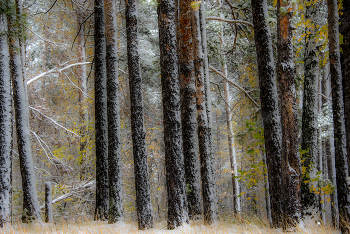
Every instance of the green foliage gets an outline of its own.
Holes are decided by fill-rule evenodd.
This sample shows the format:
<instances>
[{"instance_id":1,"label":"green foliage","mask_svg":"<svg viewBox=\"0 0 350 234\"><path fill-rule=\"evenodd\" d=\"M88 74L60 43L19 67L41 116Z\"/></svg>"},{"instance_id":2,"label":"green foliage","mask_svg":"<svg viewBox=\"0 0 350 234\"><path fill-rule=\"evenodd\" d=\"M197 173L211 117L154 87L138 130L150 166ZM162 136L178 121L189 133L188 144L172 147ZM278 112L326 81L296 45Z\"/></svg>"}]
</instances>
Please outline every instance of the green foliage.
<instances>
[{"instance_id":1,"label":"green foliage","mask_svg":"<svg viewBox=\"0 0 350 234\"><path fill-rule=\"evenodd\" d=\"M5 33L9 35L9 37L16 38L17 38L23 41L26 40L26 29L27 23L25 14L19 14L17 8L16 4L13 3L8 0L0 0L0 15L5 15L5 17L8 21L9 23L8 28L6 32L0 32L1 33Z\"/></svg>"}]
</instances>

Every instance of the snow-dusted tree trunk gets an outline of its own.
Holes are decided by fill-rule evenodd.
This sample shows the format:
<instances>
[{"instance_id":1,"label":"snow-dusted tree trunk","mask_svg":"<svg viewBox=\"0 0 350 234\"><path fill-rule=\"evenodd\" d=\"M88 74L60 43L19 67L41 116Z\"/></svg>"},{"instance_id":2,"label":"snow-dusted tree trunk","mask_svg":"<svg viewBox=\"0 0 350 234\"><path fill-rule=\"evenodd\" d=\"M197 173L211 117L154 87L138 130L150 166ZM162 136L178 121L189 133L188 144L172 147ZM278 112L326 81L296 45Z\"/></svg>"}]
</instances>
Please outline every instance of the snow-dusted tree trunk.
<instances>
[{"instance_id":1,"label":"snow-dusted tree trunk","mask_svg":"<svg viewBox=\"0 0 350 234\"><path fill-rule=\"evenodd\" d=\"M184 172L184 161L182 147L181 120L180 101L180 90L177 49L175 18L175 5L174 0L158 0L158 19L159 35L160 55L161 73L162 91L163 113L164 134L165 148L165 158L168 204L168 229L173 229L188 222L188 216Z\"/></svg>"},{"instance_id":2,"label":"snow-dusted tree trunk","mask_svg":"<svg viewBox=\"0 0 350 234\"><path fill-rule=\"evenodd\" d=\"M302 165L305 170L304 174L302 175L301 196L302 212L303 216L310 216L317 212L318 204L317 197L310 187L317 186L317 183L310 180L316 178L317 168L316 164L318 155L318 123L317 119L318 115L318 95L319 67L318 46L316 43L316 36L317 30L316 26L318 22L320 4L312 1L305 1L306 6L305 19L307 21L305 43L304 68L304 81L303 102L302 125L302 138L301 149L307 151L302 156Z\"/></svg>"},{"instance_id":3,"label":"snow-dusted tree trunk","mask_svg":"<svg viewBox=\"0 0 350 234\"><path fill-rule=\"evenodd\" d=\"M282 154L281 158L282 172L283 202L283 209L284 213L283 218L283 225L285 229L299 224L301 220L301 182L302 178L301 163L298 147L298 124L296 98L296 91L294 75L295 69L293 59L292 19L293 13L292 0L277 0L277 43L278 49L277 74L277 78L280 83L281 98L282 148Z\"/></svg>"},{"instance_id":4,"label":"snow-dusted tree trunk","mask_svg":"<svg viewBox=\"0 0 350 234\"><path fill-rule=\"evenodd\" d=\"M216 195L215 184L216 184L213 173L213 169L211 145L210 138L211 137L209 123L207 115L206 106L205 76L204 69L204 59L202 45L200 26L200 22L199 9L192 12L192 28L193 48L196 83L197 120L198 126L198 136L200 159L200 166L202 185L203 206L204 224L214 224L217 220L217 214Z\"/></svg>"},{"instance_id":5,"label":"snow-dusted tree trunk","mask_svg":"<svg viewBox=\"0 0 350 234\"><path fill-rule=\"evenodd\" d=\"M252 7L253 21L254 27L255 43L257 52L259 76L259 80L261 107L264 130L265 146L269 188L270 203L271 211L271 226L274 228L282 226L283 211L282 192L281 151L282 142L281 141L281 131L280 118L278 106L278 100L276 80L275 69L270 28L267 22L268 13L266 0L251 0Z\"/></svg>"},{"instance_id":6,"label":"snow-dusted tree trunk","mask_svg":"<svg viewBox=\"0 0 350 234\"><path fill-rule=\"evenodd\" d=\"M46 182L45 185L45 222L48 223L52 223L53 221L53 217L52 200L52 189L51 182Z\"/></svg>"},{"instance_id":7,"label":"snow-dusted tree trunk","mask_svg":"<svg viewBox=\"0 0 350 234\"><path fill-rule=\"evenodd\" d=\"M11 222L11 168L12 132L12 112L11 89L10 63L10 59L8 43L8 39L6 34L7 30L7 20L3 13L0 17L0 38L0 228L6 223Z\"/></svg>"},{"instance_id":8,"label":"snow-dusted tree trunk","mask_svg":"<svg viewBox=\"0 0 350 234\"><path fill-rule=\"evenodd\" d=\"M29 222L35 219L41 219L37 194L36 189L36 182L34 169L31 149L30 136L28 121L28 113L27 98L23 82L23 76L21 60L20 46L18 38L12 37L14 38L10 38L10 67L13 89L13 95L15 111L16 126L18 150L20 162L20 167L22 179L23 199L23 211L22 222ZM16 15L10 15L9 20L10 24L15 25ZM9 2L15 5L16 4L14 0Z\"/></svg>"},{"instance_id":9,"label":"snow-dusted tree trunk","mask_svg":"<svg viewBox=\"0 0 350 234\"><path fill-rule=\"evenodd\" d=\"M140 65L140 60L138 48L138 24L137 19L138 15L137 10L137 0L126 0L125 14L126 20L127 45L128 63L131 110L131 124L133 144L134 166L135 179L136 197L138 222L138 226L140 230L154 227L153 221L152 208L150 189L149 175L147 158L146 133L144 123L143 105L142 84Z\"/></svg>"},{"instance_id":10,"label":"snow-dusted tree trunk","mask_svg":"<svg viewBox=\"0 0 350 234\"><path fill-rule=\"evenodd\" d=\"M107 80L107 103L108 111L107 109L108 119L108 158L109 206L109 223L114 223L119 220L123 219L123 206L122 181L120 133L120 98L119 87L118 66L117 27L116 2L113 0L104 0L106 31L106 58Z\"/></svg>"},{"instance_id":11,"label":"snow-dusted tree trunk","mask_svg":"<svg viewBox=\"0 0 350 234\"><path fill-rule=\"evenodd\" d=\"M179 34L179 62L180 82L181 114L182 128L183 148L185 172L186 188L187 192L188 212L191 219L195 216L201 214L201 199L200 190L201 186L200 181L200 165L198 155L198 146L196 112L197 112L196 105L196 94L195 75L193 45L191 26L193 9L192 9L191 4L192 0L182 0L179 5L179 21L177 26Z\"/></svg>"},{"instance_id":12,"label":"snow-dusted tree trunk","mask_svg":"<svg viewBox=\"0 0 350 234\"><path fill-rule=\"evenodd\" d=\"M350 108L350 1L342 1L343 7L342 11L340 28L340 32L343 36L343 41L342 48L343 52L341 61L342 71L343 86L344 104L346 135L347 149L348 159L347 157L349 167L350 163ZM350 175L350 166L348 169Z\"/></svg>"},{"instance_id":13,"label":"snow-dusted tree trunk","mask_svg":"<svg viewBox=\"0 0 350 234\"><path fill-rule=\"evenodd\" d=\"M332 103L333 115L334 135L335 157L336 176L338 197L338 208L340 216L341 217L346 220L350 218L350 213L349 208L350 204L349 197L349 188L347 184L348 174L348 165L346 148L346 144L344 108L342 84L342 77L340 59L339 32L339 21L337 1L335 0L327 0L328 8L328 29L330 69L332 92ZM348 232L349 230L343 222L340 222L340 227L343 232Z\"/></svg>"},{"instance_id":14,"label":"snow-dusted tree trunk","mask_svg":"<svg viewBox=\"0 0 350 234\"><path fill-rule=\"evenodd\" d=\"M95 65L95 122L96 154L96 204L94 218L96 220L104 220L108 218L109 193L108 186L108 131L107 108L107 94L106 55L105 23L104 10L104 4L103 0L95 0L94 11L95 29L94 33L95 49L94 61Z\"/></svg>"}]
</instances>

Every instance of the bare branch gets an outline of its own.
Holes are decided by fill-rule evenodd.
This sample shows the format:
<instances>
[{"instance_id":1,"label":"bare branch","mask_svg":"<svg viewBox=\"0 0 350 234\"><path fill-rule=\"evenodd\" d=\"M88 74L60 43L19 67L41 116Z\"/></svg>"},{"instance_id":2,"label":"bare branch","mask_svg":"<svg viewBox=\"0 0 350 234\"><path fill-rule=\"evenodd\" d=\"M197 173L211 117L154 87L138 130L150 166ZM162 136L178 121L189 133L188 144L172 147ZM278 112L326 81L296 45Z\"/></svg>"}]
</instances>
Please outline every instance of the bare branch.
<instances>
[{"instance_id":1,"label":"bare branch","mask_svg":"<svg viewBox=\"0 0 350 234\"><path fill-rule=\"evenodd\" d=\"M206 20L212 20L225 22L230 23L234 23L234 24L238 23L247 25L251 27L253 27L253 24L249 22L241 20L234 20L222 18L216 17L206 17Z\"/></svg>"},{"instance_id":2,"label":"bare branch","mask_svg":"<svg viewBox=\"0 0 350 234\"><path fill-rule=\"evenodd\" d=\"M325 95L321 93L319 93L320 96L328 100L332 101L332 98L330 98Z\"/></svg>"}]
</instances>

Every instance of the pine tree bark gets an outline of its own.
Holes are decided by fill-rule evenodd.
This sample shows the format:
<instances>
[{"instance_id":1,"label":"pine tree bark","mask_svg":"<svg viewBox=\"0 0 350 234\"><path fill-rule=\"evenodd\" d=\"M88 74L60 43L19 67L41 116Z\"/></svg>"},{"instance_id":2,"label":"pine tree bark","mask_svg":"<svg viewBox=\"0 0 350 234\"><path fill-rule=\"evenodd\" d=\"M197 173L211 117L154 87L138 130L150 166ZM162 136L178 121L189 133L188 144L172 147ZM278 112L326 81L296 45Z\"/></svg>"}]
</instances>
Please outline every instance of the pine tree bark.
<instances>
[{"instance_id":1,"label":"pine tree bark","mask_svg":"<svg viewBox=\"0 0 350 234\"><path fill-rule=\"evenodd\" d=\"M184 160L182 148L181 123L180 98L180 86L179 81L177 48L175 18L175 5L174 0L158 0L158 19L159 35L160 55L161 73L162 91L163 113L164 134L165 148L165 158L168 204L168 229L173 229L188 222L188 215L184 176Z\"/></svg>"},{"instance_id":2,"label":"pine tree bark","mask_svg":"<svg viewBox=\"0 0 350 234\"><path fill-rule=\"evenodd\" d=\"M138 49L138 43L137 0L126 0L125 7L127 42L128 65L129 71L129 81L131 105L131 124L133 144L134 165L135 179L136 197L138 221L138 226L140 230L154 227L153 221L152 206L150 192L150 187L148 165L147 158L146 133L144 123L143 105L142 84L140 65L140 59Z\"/></svg>"},{"instance_id":3,"label":"pine tree bark","mask_svg":"<svg viewBox=\"0 0 350 234\"><path fill-rule=\"evenodd\" d=\"M94 36L95 44L95 59L94 57L95 65L95 122L96 154L96 205L94 217L95 220L103 220L108 219L108 205L109 201L108 180L108 131L107 108L107 94L106 57L106 47L105 30L104 7L103 0L95 0L94 12L95 28Z\"/></svg>"},{"instance_id":4,"label":"pine tree bark","mask_svg":"<svg viewBox=\"0 0 350 234\"><path fill-rule=\"evenodd\" d=\"M291 0L277 0L277 42L278 46L277 77L278 82L280 82L281 92L281 97L282 149L282 154L281 158L282 172L283 202L283 209L284 213L283 218L283 224L284 230L299 224L301 220L301 183L302 177L300 156L298 150L298 121L297 116L296 93L294 74L293 50L292 29L292 21L293 9Z\"/></svg>"},{"instance_id":5,"label":"pine tree bark","mask_svg":"<svg viewBox=\"0 0 350 234\"><path fill-rule=\"evenodd\" d=\"M8 43L8 38L5 32L7 32L7 21L5 15L1 13L0 18L0 32L3 32L0 36L0 227L3 227L7 223L11 223L11 173L12 169L11 167L12 133L12 111L11 88L10 63L10 59Z\"/></svg>"},{"instance_id":6,"label":"pine tree bark","mask_svg":"<svg viewBox=\"0 0 350 234\"><path fill-rule=\"evenodd\" d=\"M340 216L345 220L350 219L350 213L349 208L350 204L349 199L349 189L347 184L348 172L348 165L346 147L345 123L344 110L342 78L341 70L340 57L339 34L339 21L337 1L335 0L327 0L328 8L328 29L330 69L332 92L332 105L333 113L334 135L335 157L336 176L338 197L338 208ZM349 232L349 231L344 222L340 222L340 225L342 232Z\"/></svg>"},{"instance_id":7,"label":"pine tree bark","mask_svg":"<svg viewBox=\"0 0 350 234\"><path fill-rule=\"evenodd\" d=\"M320 74L319 69L319 65L318 50L316 42L316 37L319 11L320 5L311 1L306 1L305 5L306 5L305 19L308 23L306 29L304 64L304 72L305 76L304 81L303 102L302 123L302 138L301 149L307 152L302 155L302 166L305 170L302 176L301 192L302 216L312 216L317 210L319 204L318 203L316 194L312 191L311 187L313 186L317 187L317 183L310 180L316 178L317 168L316 164L318 155L318 123L317 119L318 115L318 82Z\"/></svg>"},{"instance_id":8,"label":"pine tree bark","mask_svg":"<svg viewBox=\"0 0 350 234\"><path fill-rule=\"evenodd\" d=\"M196 79L196 92L197 114L198 132L198 136L200 159L200 166L202 185L204 224L215 224L217 220L217 213L215 183L213 172L214 172L213 168L211 146L210 138L211 136L208 118L206 108L206 103L204 61L200 28L200 21L199 10L195 10L192 15L192 31L195 73Z\"/></svg>"},{"instance_id":9,"label":"pine tree bark","mask_svg":"<svg viewBox=\"0 0 350 234\"><path fill-rule=\"evenodd\" d=\"M186 187L187 193L188 211L190 219L193 219L197 215L201 214L200 177L200 173L198 153L197 123L196 118L196 89L195 80L196 82L194 63L194 56L193 52L194 48L193 44L191 27L192 15L191 0L185 0L179 2L179 21L178 26L180 50L179 51L180 82L181 86L180 90L181 106L181 119L182 127L183 149L185 172Z\"/></svg>"},{"instance_id":10,"label":"pine tree bark","mask_svg":"<svg viewBox=\"0 0 350 234\"><path fill-rule=\"evenodd\" d=\"M53 222L53 218L52 201L52 191L51 182L45 182L45 222L47 223L51 223Z\"/></svg>"},{"instance_id":11,"label":"pine tree bark","mask_svg":"<svg viewBox=\"0 0 350 234\"><path fill-rule=\"evenodd\" d=\"M266 20L268 16L266 0L251 0L252 8L255 40L258 62L259 80L261 107L264 130L265 146L269 188L271 216L271 227L275 228L282 227L283 210L282 193L281 150L282 145L281 136L281 130L277 90L275 68L274 61L270 28Z\"/></svg>"},{"instance_id":12,"label":"pine tree bark","mask_svg":"<svg viewBox=\"0 0 350 234\"><path fill-rule=\"evenodd\" d=\"M119 88L118 65L118 53L117 35L116 2L113 0L104 0L104 4L106 25L106 58L107 80L107 92L108 136L108 172L109 180L108 178L109 186L109 223L114 223L123 219L123 201L122 178L121 162L120 115L120 97Z\"/></svg>"}]
</instances>

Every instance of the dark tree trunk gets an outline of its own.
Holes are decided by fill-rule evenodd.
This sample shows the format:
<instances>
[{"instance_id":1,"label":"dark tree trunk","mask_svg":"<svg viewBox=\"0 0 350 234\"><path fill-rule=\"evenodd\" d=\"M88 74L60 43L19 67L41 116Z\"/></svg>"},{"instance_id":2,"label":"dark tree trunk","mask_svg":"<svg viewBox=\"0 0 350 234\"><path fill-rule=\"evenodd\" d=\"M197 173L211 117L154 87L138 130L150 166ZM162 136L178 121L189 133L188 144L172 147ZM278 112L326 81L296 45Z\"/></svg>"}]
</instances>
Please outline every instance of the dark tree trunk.
<instances>
[{"instance_id":1,"label":"dark tree trunk","mask_svg":"<svg viewBox=\"0 0 350 234\"><path fill-rule=\"evenodd\" d=\"M140 230L154 227L153 221L152 208L150 192L150 188L149 175L147 159L146 133L144 123L143 105L142 84L140 65L140 61L138 49L138 43L137 4L136 0L126 0L126 6L125 10L126 22L127 44L128 63L129 73L129 81L131 105L131 124L133 144L134 166L135 179L136 197L138 222L138 226Z\"/></svg>"},{"instance_id":2,"label":"dark tree trunk","mask_svg":"<svg viewBox=\"0 0 350 234\"><path fill-rule=\"evenodd\" d=\"M162 91L163 113L164 134L165 148L165 158L168 204L168 229L173 229L188 222L188 218L184 172L184 161L182 147L181 122L180 99L180 86L179 82L177 49L175 19L175 5L174 0L158 0L158 19L159 33L160 55Z\"/></svg>"},{"instance_id":3,"label":"dark tree trunk","mask_svg":"<svg viewBox=\"0 0 350 234\"><path fill-rule=\"evenodd\" d=\"M108 218L108 203L109 199L108 188L108 133L107 110L107 94L106 57L106 46L105 31L104 8L103 0L95 0L94 12L95 22L95 30L94 34L95 46L95 56L94 60L95 64L95 120L96 154L96 205L94 217L95 220L104 220Z\"/></svg>"},{"instance_id":4,"label":"dark tree trunk","mask_svg":"<svg viewBox=\"0 0 350 234\"><path fill-rule=\"evenodd\" d=\"M281 158L282 170L283 204L284 217L283 224L284 229L298 225L301 220L301 183L302 177L300 156L298 150L298 124L296 98L296 89L294 75L295 71L294 67L293 56L292 23L293 8L291 0L277 0L277 11L278 16L277 21L277 37L278 51L277 74L277 78L281 88L281 97L282 149L282 154Z\"/></svg>"},{"instance_id":5,"label":"dark tree trunk","mask_svg":"<svg viewBox=\"0 0 350 234\"><path fill-rule=\"evenodd\" d=\"M283 204L282 199L283 199L282 192L281 151L282 144L281 137L281 131L280 118L278 106L278 100L276 80L272 43L270 28L266 20L268 16L266 0L251 0L252 8L254 28L255 41L257 52L259 75L259 83L260 89L264 92L260 92L261 108L263 120L267 168L271 211L271 217L272 221L271 226L274 228L281 227L282 225L283 212L282 208Z\"/></svg>"},{"instance_id":6,"label":"dark tree trunk","mask_svg":"<svg viewBox=\"0 0 350 234\"><path fill-rule=\"evenodd\" d=\"M342 1L343 6L342 13L340 20L341 21L340 26L340 33L343 35L342 54L341 64L342 70L343 88L344 102L345 122L346 132L347 154L350 155L350 1L346 0ZM350 175L350 158L348 155L347 159L349 168L348 169Z\"/></svg>"},{"instance_id":7,"label":"dark tree trunk","mask_svg":"<svg viewBox=\"0 0 350 234\"><path fill-rule=\"evenodd\" d=\"M10 64L10 59L7 34L3 33L7 31L7 22L5 17L2 13L0 16L0 32L3 32L0 36L0 227L3 227L7 223L11 223L11 173L12 169L11 167L12 133L12 111L11 88Z\"/></svg>"},{"instance_id":8,"label":"dark tree trunk","mask_svg":"<svg viewBox=\"0 0 350 234\"><path fill-rule=\"evenodd\" d=\"M339 32L339 21L337 0L328 0L328 29L329 49L330 71L331 76L332 96L333 121L334 127L334 135L335 157L336 176L338 197L338 208L340 217L347 221L350 217L349 208L350 203L349 200L349 189L347 184L348 172L348 164L347 160L345 127L344 108L342 84L342 78L340 61ZM340 222L340 226L343 233L349 231L344 222Z\"/></svg>"},{"instance_id":9,"label":"dark tree trunk","mask_svg":"<svg viewBox=\"0 0 350 234\"><path fill-rule=\"evenodd\" d=\"M51 182L46 182L45 185L45 222L47 223L51 223L53 222L53 218L52 201L52 191Z\"/></svg>"},{"instance_id":10,"label":"dark tree trunk","mask_svg":"<svg viewBox=\"0 0 350 234\"><path fill-rule=\"evenodd\" d=\"M120 100L118 71L117 36L116 2L113 0L105 0L104 2L106 26L106 58L107 80L107 92L108 136L108 160L109 204L109 223L113 223L123 219L123 211L122 176L121 166L120 123L120 106L119 104Z\"/></svg>"},{"instance_id":11,"label":"dark tree trunk","mask_svg":"<svg viewBox=\"0 0 350 234\"><path fill-rule=\"evenodd\" d=\"M197 110L196 107L196 97L195 74L194 63L193 44L191 28L192 16L193 11L191 7L191 0L180 1L179 22L178 27L180 48L179 53L180 79L181 89L180 87L181 107L182 133L183 143L183 149L185 172L186 188L187 192L188 212L191 219L195 216L201 214L200 177L200 173L198 153L197 126L196 115Z\"/></svg>"},{"instance_id":12,"label":"dark tree trunk","mask_svg":"<svg viewBox=\"0 0 350 234\"><path fill-rule=\"evenodd\" d=\"M306 28L305 46L304 69L305 76L304 81L303 102L302 125L302 138L301 149L306 151L306 153L302 155L302 166L306 169L302 176L301 195L302 212L303 216L312 216L317 210L318 205L317 195L311 190L312 185L317 187L317 183L310 180L316 178L317 168L316 164L318 155L318 123L317 119L318 115L318 96L319 67L318 48L316 42L316 25L318 25L318 19L320 4L310 1L306 1L306 7L305 20L309 22Z\"/></svg>"},{"instance_id":13,"label":"dark tree trunk","mask_svg":"<svg viewBox=\"0 0 350 234\"><path fill-rule=\"evenodd\" d=\"M200 21L199 10L193 12L192 17L192 31L194 59L196 82L196 91L197 113L198 132L198 136L200 159L200 165L202 185L204 223L209 225L215 223L217 220L217 213L215 183L214 177L213 175L211 147L210 136L211 138L209 123L206 108L206 101L204 69L204 60L201 37L200 26Z\"/></svg>"}]
</instances>

